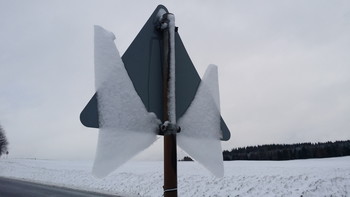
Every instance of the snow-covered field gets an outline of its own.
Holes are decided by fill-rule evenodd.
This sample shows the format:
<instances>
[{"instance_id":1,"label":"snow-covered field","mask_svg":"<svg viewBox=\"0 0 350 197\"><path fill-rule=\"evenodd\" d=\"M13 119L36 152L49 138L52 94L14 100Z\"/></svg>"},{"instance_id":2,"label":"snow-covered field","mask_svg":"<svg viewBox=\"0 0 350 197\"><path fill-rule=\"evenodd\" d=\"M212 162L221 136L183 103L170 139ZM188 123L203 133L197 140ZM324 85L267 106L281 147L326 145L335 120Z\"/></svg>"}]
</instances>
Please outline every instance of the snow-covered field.
<instances>
[{"instance_id":1,"label":"snow-covered field","mask_svg":"<svg viewBox=\"0 0 350 197\"><path fill-rule=\"evenodd\" d=\"M238 161L224 162L225 168L225 176L217 179L196 163L192 162L178 162L178 176L179 196L299 196L350 196L350 157L341 157L339 158L315 159L287 161ZM2 158L0 161L0 176L37 182L48 184L114 194L122 196L162 196L163 172L163 163L160 161L132 161L127 163L110 175L103 179L94 178L91 174L92 161L68 161L46 160L18 159L6 159Z\"/></svg>"}]
</instances>

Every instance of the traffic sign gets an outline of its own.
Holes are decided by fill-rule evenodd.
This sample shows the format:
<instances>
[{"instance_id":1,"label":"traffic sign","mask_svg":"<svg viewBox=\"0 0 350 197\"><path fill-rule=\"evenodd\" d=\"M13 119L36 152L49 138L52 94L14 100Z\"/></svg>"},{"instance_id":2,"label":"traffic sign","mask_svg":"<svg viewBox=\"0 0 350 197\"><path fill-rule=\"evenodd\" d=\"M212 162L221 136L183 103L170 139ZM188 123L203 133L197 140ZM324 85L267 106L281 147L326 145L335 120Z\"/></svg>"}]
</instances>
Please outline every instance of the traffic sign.
<instances>
[{"instance_id":1,"label":"traffic sign","mask_svg":"<svg viewBox=\"0 0 350 197\"><path fill-rule=\"evenodd\" d=\"M136 91L140 97L147 110L156 114L159 119L163 121L162 90L162 47L163 39L161 31L159 31L159 14L161 10L168 14L168 9L161 5L159 5L148 20L131 44L122 57L125 67ZM186 50L178 32L176 30L175 37L175 65L176 71L175 88L176 94L176 119L179 119L187 110L194 98L201 80ZM81 113L79 118L84 126L95 128L99 128L99 122L97 104L97 95L95 93ZM222 136L221 140L226 141L230 139L230 131L221 117L221 126Z\"/></svg>"}]
</instances>

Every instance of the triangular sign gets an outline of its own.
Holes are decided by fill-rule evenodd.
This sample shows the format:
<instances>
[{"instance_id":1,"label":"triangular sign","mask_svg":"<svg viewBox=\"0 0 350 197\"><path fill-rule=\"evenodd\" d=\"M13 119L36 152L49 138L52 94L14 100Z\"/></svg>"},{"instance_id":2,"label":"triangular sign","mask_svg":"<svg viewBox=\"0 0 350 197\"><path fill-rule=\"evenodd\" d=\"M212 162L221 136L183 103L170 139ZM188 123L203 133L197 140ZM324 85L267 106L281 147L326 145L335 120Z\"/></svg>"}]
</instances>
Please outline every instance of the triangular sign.
<instances>
[{"instance_id":1,"label":"triangular sign","mask_svg":"<svg viewBox=\"0 0 350 197\"><path fill-rule=\"evenodd\" d=\"M129 47L123 55L122 60L136 90L147 110L156 114L159 119L162 120L162 53L162 35L157 26L159 22L159 18L158 14L160 10L164 10L164 14L169 12L164 6L159 5L148 20ZM176 117L178 119L184 114L194 98L201 80L184 46L178 33L176 31L175 39L176 85ZM80 119L83 125L94 128L99 128L98 112L97 107L97 98L95 93L81 113L80 115ZM226 141L230 139L230 131L221 117L222 140Z\"/></svg>"}]
</instances>

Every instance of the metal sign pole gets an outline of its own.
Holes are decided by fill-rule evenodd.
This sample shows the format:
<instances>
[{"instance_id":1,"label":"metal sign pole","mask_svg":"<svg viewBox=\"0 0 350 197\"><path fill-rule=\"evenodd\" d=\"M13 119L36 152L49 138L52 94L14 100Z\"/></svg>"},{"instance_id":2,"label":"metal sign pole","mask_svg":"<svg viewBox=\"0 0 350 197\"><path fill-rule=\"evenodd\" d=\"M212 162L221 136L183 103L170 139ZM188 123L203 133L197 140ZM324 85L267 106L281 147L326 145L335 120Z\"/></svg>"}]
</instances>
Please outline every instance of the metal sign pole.
<instances>
[{"instance_id":1,"label":"metal sign pole","mask_svg":"<svg viewBox=\"0 0 350 197\"><path fill-rule=\"evenodd\" d=\"M164 135L164 187L163 185L164 191L164 197L177 197L177 165L176 132L165 132ZM175 49L171 47L170 33L170 29L167 27L163 29L163 90L163 119L164 123L170 120L169 115L169 90L170 72L171 52ZM169 22L167 18L168 14L163 15L163 20Z\"/></svg>"}]
</instances>

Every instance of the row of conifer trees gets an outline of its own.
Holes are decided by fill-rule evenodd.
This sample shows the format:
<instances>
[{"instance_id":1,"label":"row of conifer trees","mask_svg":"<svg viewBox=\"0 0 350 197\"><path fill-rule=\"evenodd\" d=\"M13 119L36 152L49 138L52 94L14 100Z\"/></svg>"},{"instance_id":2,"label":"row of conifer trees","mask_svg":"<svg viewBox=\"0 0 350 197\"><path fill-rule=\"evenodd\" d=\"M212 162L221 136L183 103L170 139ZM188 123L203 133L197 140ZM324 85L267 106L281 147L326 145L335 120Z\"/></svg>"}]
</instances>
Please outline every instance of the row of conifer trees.
<instances>
[{"instance_id":1,"label":"row of conifer trees","mask_svg":"<svg viewBox=\"0 0 350 197\"><path fill-rule=\"evenodd\" d=\"M346 156L350 155L350 140L345 141L341 141L318 143L309 143L287 144L273 144L267 145L251 146L240 148L234 148L230 151L227 150L223 151L223 157L225 161L234 160L290 160L297 159L320 158Z\"/></svg>"}]
</instances>

